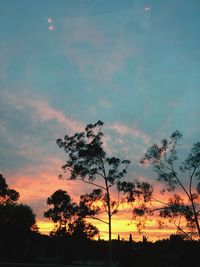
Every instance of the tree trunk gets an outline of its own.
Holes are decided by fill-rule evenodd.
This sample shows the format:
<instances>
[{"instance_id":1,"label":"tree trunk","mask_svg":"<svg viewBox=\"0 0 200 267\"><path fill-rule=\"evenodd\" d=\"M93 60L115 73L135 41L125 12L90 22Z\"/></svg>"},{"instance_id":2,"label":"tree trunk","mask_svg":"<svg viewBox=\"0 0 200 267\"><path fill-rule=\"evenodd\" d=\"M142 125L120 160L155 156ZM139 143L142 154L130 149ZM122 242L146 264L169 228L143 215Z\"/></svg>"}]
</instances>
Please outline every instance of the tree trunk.
<instances>
[{"instance_id":1,"label":"tree trunk","mask_svg":"<svg viewBox=\"0 0 200 267\"><path fill-rule=\"evenodd\" d=\"M192 191L192 185L193 177L196 171L196 168L194 168L192 175L190 177L189 193L189 198L191 202L194 215L194 217L198 233L198 236L200 240L200 227L197 214L194 202Z\"/></svg>"},{"instance_id":2,"label":"tree trunk","mask_svg":"<svg viewBox=\"0 0 200 267\"><path fill-rule=\"evenodd\" d=\"M112 235L111 226L111 214L108 215L109 219L109 265L111 266L113 261L112 254L112 237L111 233Z\"/></svg>"},{"instance_id":3,"label":"tree trunk","mask_svg":"<svg viewBox=\"0 0 200 267\"><path fill-rule=\"evenodd\" d=\"M108 252L108 256L109 266L112 266L113 261L112 252L112 230L111 219L112 215L111 212L110 195L108 183L106 172L105 170L103 160L102 162L102 166L103 172L105 183L106 190L107 196L107 201L108 213L108 217L109 237Z\"/></svg>"},{"instance_id":4,"label":"tree trunk","mask_svg":"<svg viewBox=\"0 0 200 267\"><path fill-rule=\"evenodd\" d=\"M191 201L194 214L194 217L197 229L199 238L200 240L200 227L197 214L196 211L193 199L192 200L192 195L191 197Z\"/></svg>"},{"instance_id":5,"label":"tree trunk","mask_svg":"<svg viewBox=\"0 0 200 267\"><path fill-rule=\"evenodd\" d=\"M112 235L111 216L112 218L111 212L110 197L109 186L108 188L107 177L105 180L107 194L107 198L108 214L108 224L109 230L108 228L109 232L109 238L108 255L109 266L112 266L113 259L112 258Z\"/></svg>"}]
</instances>

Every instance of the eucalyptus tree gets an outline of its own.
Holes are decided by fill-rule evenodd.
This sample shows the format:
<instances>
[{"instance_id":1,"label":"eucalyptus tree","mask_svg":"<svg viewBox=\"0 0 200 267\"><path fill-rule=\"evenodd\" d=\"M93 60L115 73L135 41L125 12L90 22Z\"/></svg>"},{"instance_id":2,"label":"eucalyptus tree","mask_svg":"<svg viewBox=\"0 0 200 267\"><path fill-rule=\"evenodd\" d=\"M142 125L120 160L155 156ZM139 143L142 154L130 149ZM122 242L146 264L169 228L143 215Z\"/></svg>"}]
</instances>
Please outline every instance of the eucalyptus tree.
<instances>
[{"instance_id":1,"label":"eucalyptus tree","mask_svg":"<svg viewBox=\"0 0 200 267\"><path fill-rule=\"evenodd\" d=\"M165 187L162 193L169 192L174 192L174 196L170 197L167 203L152 198L152 200L157 201L162 205L159 208L161 217L169 218L173 222L174 222L178 230L189 238L191 238L194 233L200 240L200 227L199 223L200 211L200 142L194 143L189 153L183 162L179 162L177 147L183 135L178 131L174 131L169 139L163 139L160 145L155 144L148 149L141 161L142 164L149 164L153 166L153 169L157 175L157 180L164 183ZM184 217L191 232L189 233L180 225L180 217ZM153 209L135 209L136 214L144 215L145 212L152 212L157 209L151 208ZM179 223L176 222L178 217L179 219ZM184 195L186 200L183 199Z\"/></svg>"},{"instance_id":2,"label":"eucalyptus tree","mask_svg":"<svg viewBox=\"0 0 200 267\"><path fill-rule=\"evenodd\" d=\"M92 193L84 195L82 198L85 207L90 210L91 214L89 214L92 218L100 221L108 225L109 241L109 261L112 261L112 250L111 246L112 232L112 217L118 210L120 201L112 198L111 191L114 187L117 189L120 182L124 177L126 175L128 166L131 162L128 160L122 160L116 157L108 157L103 144L103 138L104 134L101 130L103 123L102 121L97 121L97 123L92 124L88 124L83 132L76 133L71 136L65 135L63 139L58 139L57 143L60 148L64 149L67 155L67 161L62 167L68 177L69 180L80 180L84 183L88 184L95 188ZM97 215L103 212L107 213L107 221L101 218ZM101 202L98 208L94 205L97 201ZM62 178L61 174L60 178Z\"/></svg>"}]
</instances>

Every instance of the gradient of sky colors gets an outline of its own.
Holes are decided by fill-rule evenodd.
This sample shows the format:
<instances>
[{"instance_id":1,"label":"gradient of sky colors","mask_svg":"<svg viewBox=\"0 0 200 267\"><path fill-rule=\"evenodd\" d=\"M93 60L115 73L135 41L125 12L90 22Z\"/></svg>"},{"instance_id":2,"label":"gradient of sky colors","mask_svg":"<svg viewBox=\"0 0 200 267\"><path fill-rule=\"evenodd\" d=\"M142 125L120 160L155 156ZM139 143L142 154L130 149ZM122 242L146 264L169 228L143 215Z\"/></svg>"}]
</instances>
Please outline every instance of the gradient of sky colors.
<instances>
[{"instance_id":1,"label":"gradient of sky colors","mask_svg":"<svg viewBox=\"0 0 200 267\"><path fill-rule=\"evenodd\" d=\"M47 197L60 187L67 190L76 200L80 194L86 192L89 187L57 179L65 158L64 154L57 146L55 141L66 133L71 134L78 130L82 130L85 124L95 122L100 119L105 122L105 145L108 152L117 156L130 159L132 163L130 168L129 177L141 177L145 180L154 176L150 169L139 166L139 159L151 144L172 133L177 128L184 134L182 153L188 149L192 143L200 139L199 119L200 115L200 92L199 88L200 80L200 0L194 0L44 0L0 0L0 171L7 179L8 184L20 192L22 202L32 206L42 230L49 227L43 216ZM130 217L127 211L120 223L114 222L114 230L116 234L121 231L126 235L137 230L134 225L128 225ZM158 230L152 221L147 230L150 236L161 237L169 233L173 229Z\"/></svg>"}]
</instances>

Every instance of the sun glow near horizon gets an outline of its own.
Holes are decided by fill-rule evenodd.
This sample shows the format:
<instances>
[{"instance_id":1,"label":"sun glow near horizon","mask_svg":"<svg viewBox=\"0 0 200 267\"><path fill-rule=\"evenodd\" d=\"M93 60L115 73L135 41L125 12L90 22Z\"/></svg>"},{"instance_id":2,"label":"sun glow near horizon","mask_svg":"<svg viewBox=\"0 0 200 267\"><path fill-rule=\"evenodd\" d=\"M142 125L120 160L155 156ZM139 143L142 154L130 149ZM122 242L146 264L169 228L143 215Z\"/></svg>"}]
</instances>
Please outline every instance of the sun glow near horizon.
<instances>
[{"instance_id":1,"label":"sun glow near horizon","mask_svg":"<svg viewBox=\"0 0 200 267\"><path fill-rule=\"evenodd\" d=\"M163 229L159 229L158 225L156 220L152 220L147 222L145 228L143 228L140 234L135 223L127 219L126 220L122 219L113 219L112 224L112 239L118 239L118 235L120 236L120 240L124 240L128 241L131 233L134 242L142 241L144 235L145 236L147 237L148 241L154 242L160 239L164 239L168 238L172 234L176 234L176 228L169 225ZM99 235L96 235L94 239L96 240L100 239L104 240L108 240L108 226L102 222L91 219L87 220L96 226L99 230ZM53 230L54 226L52 222L44 220L38 220L37 224L39 228L40 233L47 235Z\"/></svg>"},{"instance_id":2,"label":"sun glow near horizon","mask_svg":"<svg viewBox=\"0 0 200 267\"><path fill-rule=\"evenodd\" d=\"M119 212L113 216L112 221L112 239L118 239L118 234L121 240L129 240L130 233L132 236L134 242L142 241L143 235L147 237L148 241L155 242L156 240L169 238L170 234L176 234L177 230L174 225L165 219L165 224L164 222L162 229L159 224L160 218L158 215L151 216L143 220L144 225L140 229L136 226L139 222L138 218L134 220L132 212L133 205L123 203L120 207ZM87 219L87 221L96 226L99 230L99 234L95 236L95 240L99 239L108 240L108 226L107 224L95 219ZM39 219L37 223L40 233L48 235L52 231L54 227L54 223L47 219ZM99 216L99 218L105 221L107 220L106 214Z\"/></svg>"}]
</instances>

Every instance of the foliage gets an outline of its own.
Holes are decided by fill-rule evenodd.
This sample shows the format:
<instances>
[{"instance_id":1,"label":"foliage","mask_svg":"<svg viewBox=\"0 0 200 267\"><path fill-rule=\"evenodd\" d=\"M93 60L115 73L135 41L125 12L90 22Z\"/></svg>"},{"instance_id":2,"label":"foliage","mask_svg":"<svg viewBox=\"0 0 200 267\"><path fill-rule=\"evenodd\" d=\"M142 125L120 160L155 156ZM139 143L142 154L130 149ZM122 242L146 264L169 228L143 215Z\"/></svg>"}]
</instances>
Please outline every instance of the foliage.
<instances>
[{"instance_id":1,"label":"foliage","mask_svg":"<svg viewBox=\"0 0 200 267\"><path fill-rule=\"evenodd\" d=\"M1 231L11 231L11 229L15 231L21 232L25 232L31 230L36 230L37 228L35 218L35 216L32 210L29 206L21 204L17 204L17 201L19 197L19 193L13 189L10 189L7 184L5 179L1 173L0 176L0 225Z\"/></svg>"},{"instance_id":2,"label":"foliage","mask_svg":"<svg viewBox=\"0 0 200 267\"><path fill-rule=\"evenodd\" d=\"M0 206L8 204L12 204L16 202L17 201L19 197L19 193L13 189L10 189L7 184L5 179L1 173L0 176Z\"/></svg>"},{"instance_id":3,"label":"foliage","mask_svg":"<svg viewBox=\"0 0 200 267\"><path fill-rule=\"evenodd\" d=\"M19 193L14 190L9 188L4 177L0 174L0 235L1 239L0 246L0 256L1 260L8 261L13 260L11 259L19 260L29 253L29 243L31 238L34 233L35 235L38 230L35 219L35 215L32 210L29 206L16 203L19 197Z\"/></svg>"},{"instance_id":4,"label":"foliage","mask_svg":"<svg viewBox=\"0 0 200 267\"><path fill-rule=\"evenodd\" d=\"M63 236L70 235L76 238L93 238L98 232L97 228L91 224L86 222L84 219L87 215L95 214L96 213L89 208L90 205L88 195L81 196L80 201L78 205L74 202L66 191L59 189L52 194L47 200L47 205L53 205L53 208L51 208L44 213L44 216L47 218L52 219L55 225L55 227L51 233L51 235L58 236ZM96 192L91 195L93 196ZM89 196L90 197L91 193Z\"/></svg>"},{"instance_id":5,"label":"foliage","mask_svg":"<svg viewBox=\"0 0 200 267\"><path fill-rule=\"evenodd\" d=\"M111 188L115 186L123 179L127 172L127 168L130 163L130 160L124 160L114 157L108 157L103 145L103 138L104 134L101 130L103 123L101 120L96 123L87 125L84 132L76 133L72 136L65 135L64 139L58 139L57 143L60 148L64 149L67 155L67 162L61 167L67 174L69 180L80 180L97 188L90 194L86 194L82 199L84 203L84 206L89 208L91 212L90 216L94 219L100 220L108 225L109 231L109 240L111 241L111 217L118 211L119 201L111 200ZM101 220L97 215L101 212L106 212L108 217L108 221ZM94 208L94 204L97 200L101 201L102 205ZM111 243L110 244L110 261L111 259ZM98 181L96 184L96 181L98 177Z\"/></svg>"},{"instance_id":6,"label":"foliage","mask_svg":"<svg viewBox=\"0 0 200 267\"><path fill-rule=\"evenodd\" d=\"M65 135L64 139L58 139L57 142L58 146L66 151L67 158L66 162L62 167L66 174L68 180L80 180L83 182L95 187L92 193L81 196L80 205L84 206L80 209L83 215L98 220L108 225L109 239L109 261L111 261L111 237L112 231L111 226L112 220L112 216L118 212L120 203L125 201L132 202L137 198L143 198L143 201L148 201L152 192L152 187L147 183L141 183L137 181L133 182L128 182L122 181L127 173L127 169L131 161L125 159L122 160L114 156L108 157L103 142L104 135L101 129L103 125L103 121L99 121L96 123L87 125L84 132L76 133L71 136ZM107 213L107 220L102 220L99 215L104 212ZM118 193L118 199L112 197L112 191ZM120 192L124 192L124 198L119 197ZM64 178L61 174L59 178Z\"/></svg>"},{"instance_id":7,"label":"foliage","mask_svg":"<svg viewBox=\"0 0 200 267\"><path fill-rule=\"evenodd\" d=\"M33 229L35 229L35 223L36 225L35 216L32 210L29 206L21 204L6 204L8 205L4 205L0 206L0 226L1 230L6 231L14 231L22 233L23 232L27 232Z\"/></svg>"},{"instance_id":8,"label":"foliage","mask_svg":"<svg viewBox=\"0 0 200 267\"><path fill-rule=\"evenodd\" d=\"M92 224L87 222L83 219L81 218L77 218L73 223L69 224L69 232L73 238L77 239L78 240L91 239L99 233L99 232L98 228L93 225Z\"/></svg>"},{"instance_id":9,"label":"foliage","mask_svg":"<svg viewBox=\"0 0 200 267\"><path fill-rule=\"evenodd\" d=\"M177 192L169 199L168 203L165 203L158 201L163 206L159 208L160 210L160 217L169 218L172 223L173 221L178 230L186 235L190 239L192 234L197 235L200 239L199 215L200 217L200 204L199 200L200 194L200 142L195 143L187 157L182 163L178 164L178 154L177 147L181 139L182 135L179 131L174 131L169 140L165 139L161 141L161 146L155 144L151 147L148 150L140 162L143 164L148 164L153 165L153 168L157 175L158 181L162 182L165 186L161 193L169 192L174 192L177 190L181 190L183 195L187 198L186 202ZM192 231L188 234L180 224L180 220L183 216L187 222L187 227ZM185 185L185 180L187 177L187 185ZM155 210L153 209L147 211L153 212ZM176 219L178 219L179 223L178 224Z\"/></svg>"},{"instance_id":10,"label":"foliage","mask_svg":"<svg viewBox=\"0 0 200 267\"><path fill-rule=\"evenodd\" d=\"M52 194L52 196L47 199L47 204L49 205L53 205L53 208L51 208L43 214L47 218L53 219L52 220L55 224L55 229L57 232L64 231L61 229L66 229L67 224L72 218L75 214L77 208L77 204L73 203L71 198L66 191L60 190L58 190Z\"/></svg>"},{"instance_id":11,"label":"foliage","mask_svg":"<svg viewBox=\"0 0 200 267\"><path fill-rule=\"evenodd\" d=\"M17 201L19 197L19 193L13 189L10 189L7 184L5 179L1 173L0 176L0 227L1 231L10 231L13 229L20 232L27 231L33 229L37 229L36 225L35 216L32 210L29 206L21 204L17 204Z\"/></svg>"}]
</instances>

